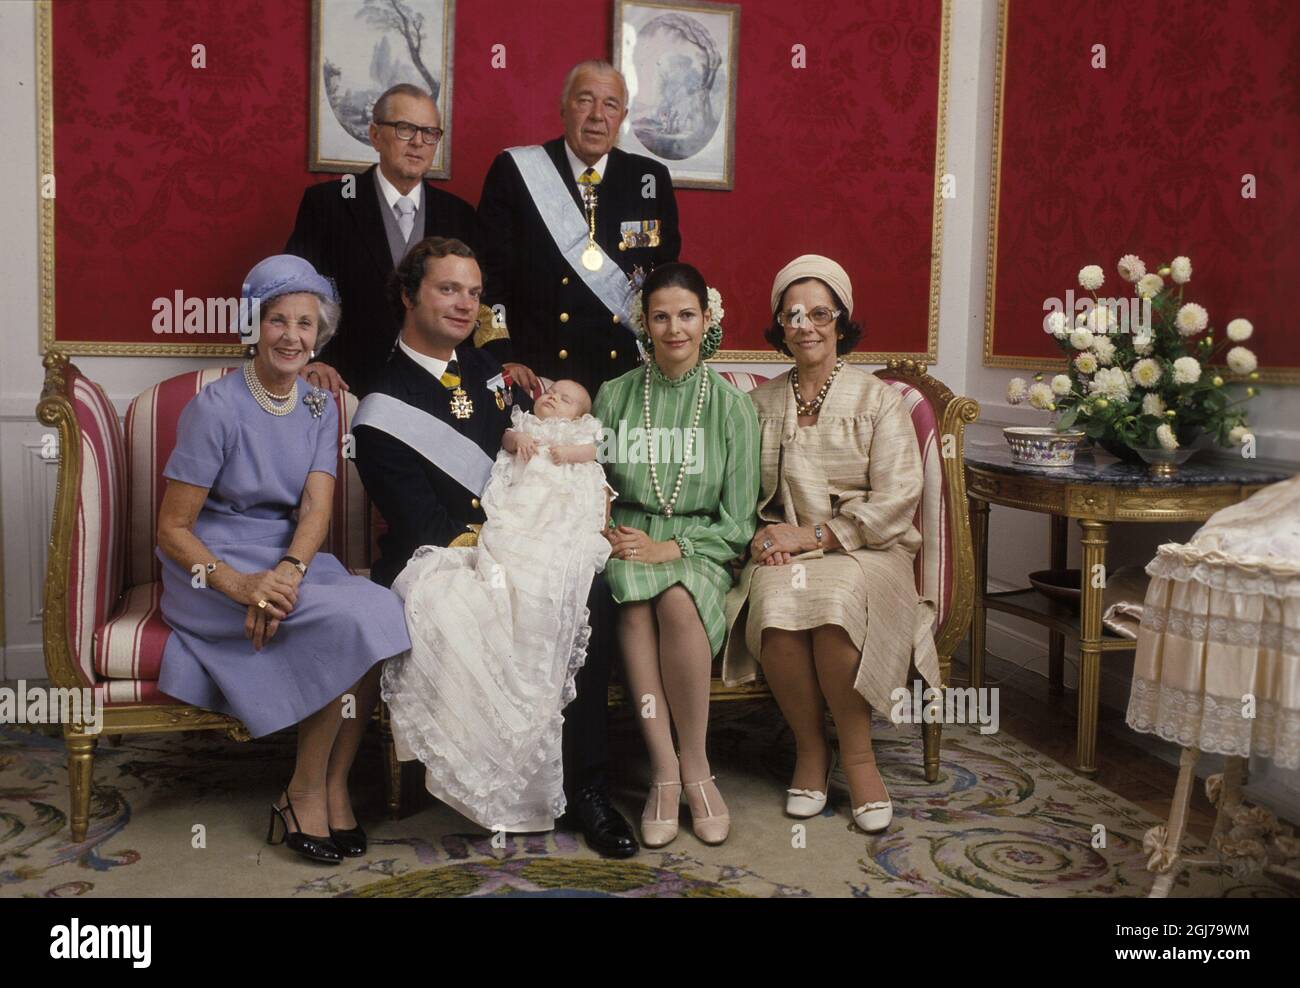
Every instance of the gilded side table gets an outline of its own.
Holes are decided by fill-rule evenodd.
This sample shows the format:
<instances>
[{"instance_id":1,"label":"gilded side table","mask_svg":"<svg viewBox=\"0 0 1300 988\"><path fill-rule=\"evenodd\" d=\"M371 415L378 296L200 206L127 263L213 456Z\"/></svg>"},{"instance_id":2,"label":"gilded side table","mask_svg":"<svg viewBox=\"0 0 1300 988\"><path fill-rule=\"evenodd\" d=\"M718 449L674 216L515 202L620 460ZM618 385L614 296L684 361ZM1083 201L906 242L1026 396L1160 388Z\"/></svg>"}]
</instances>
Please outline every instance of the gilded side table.
<instances>
[{"instance_id":1,"label":"gilded side table","mask_svg":"<svg viewBox=\"0 0 1300 988\"><path fill-rule=\"evenodd\" d=\"M1064 645L1066 635L1078 637L1080 656L1075 769L1084 775L1094 775L1101 659L1104 652L1134 649L1134 641L1104 632L1101 620L1108 532L1110 523L1203 522L1220 509L1237 502L1263 487L1291 476L1290 472L1258 466L1246 460L1193 459L1170 474L1156 475L1144 464L1124 464L1102 454L1081 453L1071 467L1043 467L1014 464L1006 444L966 442L965 461L976 574L975 600L971 632L970 685L983 687L988 609L1018 616L1049 628L1049 682L1052 693L1063 693ZM1065 569L1068 519L1078 520L1082 550L1081 613L1077 618L1069 607L1047 599L1033 589L992 593L987 592L989 508L996 504L1050 515L1050 568ZM1089 579L1096 572L1104 579Z\"/></svg>"}]
</instances>

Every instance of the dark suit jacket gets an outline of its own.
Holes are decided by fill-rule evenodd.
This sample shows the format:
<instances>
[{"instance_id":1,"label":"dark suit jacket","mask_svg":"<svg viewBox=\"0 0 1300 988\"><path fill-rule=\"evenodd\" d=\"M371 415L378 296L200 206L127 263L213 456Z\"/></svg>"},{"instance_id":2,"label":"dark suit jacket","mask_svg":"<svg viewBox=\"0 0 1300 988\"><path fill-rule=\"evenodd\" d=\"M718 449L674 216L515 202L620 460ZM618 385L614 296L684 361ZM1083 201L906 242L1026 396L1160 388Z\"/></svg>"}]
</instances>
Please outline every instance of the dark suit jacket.
<instances>
[{"instance_id":1,"label":"dark suit jacket","mask_svg":"<svg viewBox=\"0 0 1300 988\"><path fill-rule=\"evenodd\" d=\"M502 363L512 359L549 378L573 378L588 388L594 398L598 385L638 365L638 354L628 329L613 323L611 314L569 266L550 236L510 154L504 152L496 157L485 179L478 210L481 267L484 275L484 302L491 305L503 304L510 338L485 344ZM675 197L668 169L652 159L613 148L597 191L597 241L626 274L638 267L647 273L659 264L678 259L681 243ZM621 224L657 219L660 224L660 244L620 250ZM543 145L577 205L582 200L560 137ZM643 197L647 176L654 176L654 198Z\"/></svg>"},{"instance_id":2,"label":"dark suit jacket","mask_svg":"<svg viewBox=\"0 0 1300 988\"><path fill-rule=\"evenodd\" d=\"M285 252L308 259L322 275L335 279L342 306L342 319L337 333L316 357L337 369L357 397L364 397L387 360L401 325L390 312L386 297L386 284L394 268L381 213L381 199L375 187L374 166L356 177L355 197L343 198L342 179L311 186L305 189ZM424 182L427 204L424 236L456 237L474 246L475 224L473 207L460 198Z\"/></svg>"},{"instance_id":3,"label":"dark suit jacket","mask_svg":"<svg viewBox=\"0 0 1300 988\"><path fill-rule=\"evenodd\" d=\"M481 523L486 519L477 498L414 450L385 432L362 424L354 430L356 462L363 485L389 527L379 544L381 558L372 565L372 580L389 587L418 547L425 545L447 546L453 539L469 530L469 522ZM445 421L479 445L490 458L497 456L504 431L510 426L511 404L500 410L486 383L502 370L493 356L467 341L456 349L463 387L474 406L470 419L458 419L451 414L451 392L397 347L375 381L372 391L389 395ZM532 406L527 394L516 385L513 390L514 400L528 411Z\"/></svg>"}]
</instances>

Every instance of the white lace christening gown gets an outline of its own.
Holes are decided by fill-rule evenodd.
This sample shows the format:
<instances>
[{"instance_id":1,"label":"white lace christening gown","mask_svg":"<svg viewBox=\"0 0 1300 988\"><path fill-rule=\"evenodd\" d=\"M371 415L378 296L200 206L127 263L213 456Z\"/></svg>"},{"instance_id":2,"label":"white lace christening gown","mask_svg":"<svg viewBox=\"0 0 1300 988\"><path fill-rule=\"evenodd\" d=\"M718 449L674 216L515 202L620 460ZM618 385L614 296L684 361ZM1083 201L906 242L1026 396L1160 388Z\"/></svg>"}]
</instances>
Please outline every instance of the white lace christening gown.
<instances>
[{"instance_id":1,"label":"white lace christening gown","mask_svg":"<svg viewBox=\"0 0 1300 988\"><path fill-rule=\"evenodd\" d=\"M586 603L594 574L603 569L611 548L602 535L607 489L603 470L597 462L556 465L544 447L525 465L504 449L498 454L481 501L486 518L476 548L420 547L391 587L403 599L412 650L387 662L382 677L382 696L389 705L398 758L422 760L429 792L484 828L513 832L549 830L565 807L561 753L562 710L575 695L574 677L584 662L590 633ZM511 426L547 446L598 442L601 424L589 414L576 420L540 419L515 407Z\"/></svg>"}]
</instances>

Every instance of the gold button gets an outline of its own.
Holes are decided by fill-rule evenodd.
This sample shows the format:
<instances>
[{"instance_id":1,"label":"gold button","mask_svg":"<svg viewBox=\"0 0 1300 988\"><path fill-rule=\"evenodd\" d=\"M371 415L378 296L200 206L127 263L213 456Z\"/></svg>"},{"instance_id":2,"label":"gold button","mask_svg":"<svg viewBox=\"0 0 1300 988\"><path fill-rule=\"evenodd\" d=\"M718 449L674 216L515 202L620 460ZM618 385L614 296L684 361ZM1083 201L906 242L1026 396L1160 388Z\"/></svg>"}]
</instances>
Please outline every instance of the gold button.
<instances>
[{"instance_id":1,"label":"gold button","mask_svg":"<svg viewBox=\"0 0 1300 988\"><path fill-rule=\"evenodd\" d=\"M471 498L471 507L476 510L480 508L480 501L476 498Z\"/></svg>"},{"instance_id":2,"label":"gold button","mask_svg":"<svg viewBox=\"0 0 1300 988\"><path fill-rule=\"evenodd\" d=\"M568 353L566 349L561 349L558 354L560 360L567 359Z\"/></svg>"},{"instance_id":3,"label":"gold button","mask_svg":"<svg viewBox=\"0 0 1300 988\"><path fill-rule=\"evenodd\" d=\"M562 286L567 286L569 283L569 276L564 276L561 280Z\"/></svg>"},{"instance_id":4,"label":"gold button","mask_svg":"<svg viewBox=\"0 0 1300 988\"><path fill-rule=\"evenodd\" d=\"M610 350L610 359L613 360L617 358L617 350Z\"/></svg>"},{"instance_id":5,"label":"gold button","mask_svg":"<svg viewBox=\"0 0 1300 988\"><path fill-rule=\"evenodd\" d=\"M620 319L619 315L615 314L612 317L612 322L616 325L620 323Z\"/></svg>"},{"instance_id":6,"label":"gold button","mask_svg":"<svg viewBox=\"0 0 1300 988\"><path fill-rule=\"evenodd\" d=\"M619 251L626 251L627 247L627 244L624 240L619 243Z\"/></svg>"},{"instance_id":7,"label":"gold button","mask_svg":"<svg viewBox=\"0 0 1300 988\"><path fill-rule=\"evenodd\" d=\"M567 323L569 319L569 314L566 312L561 312L559 316L560 323Z\"/></svg>"}]
</instances>

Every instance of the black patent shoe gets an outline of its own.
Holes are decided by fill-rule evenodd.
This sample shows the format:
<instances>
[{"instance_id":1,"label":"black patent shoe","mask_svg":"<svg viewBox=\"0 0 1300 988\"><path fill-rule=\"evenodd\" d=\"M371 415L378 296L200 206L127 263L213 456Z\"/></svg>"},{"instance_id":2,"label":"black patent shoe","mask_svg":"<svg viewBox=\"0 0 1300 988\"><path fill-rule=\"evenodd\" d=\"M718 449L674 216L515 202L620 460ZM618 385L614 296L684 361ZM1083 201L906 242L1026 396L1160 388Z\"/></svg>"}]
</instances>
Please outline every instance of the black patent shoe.
<instances>
[{"instance_id":1,"label":"black patent shoe","mask_svg":"<svg viewBox=\"0 0 1300 988\"><path fill-rule=\"evenodd\" d=\"M330 828L330 836L341 853L346 857L360 857L366 854L368 846L367 835L359 825L349 829L338 829Z\"/></svg>"},{"instance_id":2,"label":"black patent shoe","mask_svg":"<svg viewBox=\"0 0 1300 988\"><path fill-rule=\"evenodd\" d=\"M577 793L567 809L566 818L569 823L580 829L589 846L603 856L613 858L627 858L635 855L640 850L631 827L613 805L605 790L590 786Z\"/></svg>"},{"instance_id":3,"label":"black patent shoe","mask_svg":"<svg viewBox=\"0 0 1300 988\"><path fill-rule=\"evenodd\" d=\"M266 843L271 845L284 844L291 850L315 862L326 864L340 864L344 855L331 837L317 836L302 833L295 811L285 789L283 794L286 802L285 811L273 804ZM273 839L277 818L284 832L278 841ZM292 819L295 830L290 831L284 814L286 810Z\"/></svg>"}]
</instances>

